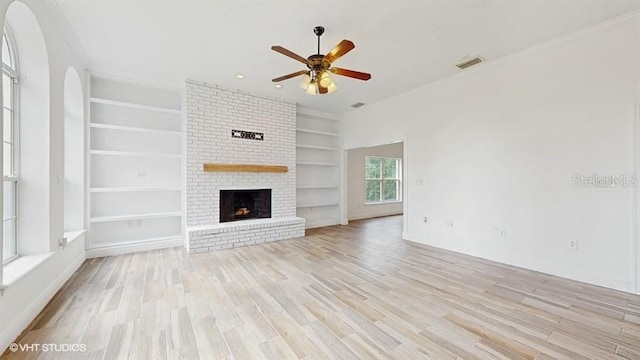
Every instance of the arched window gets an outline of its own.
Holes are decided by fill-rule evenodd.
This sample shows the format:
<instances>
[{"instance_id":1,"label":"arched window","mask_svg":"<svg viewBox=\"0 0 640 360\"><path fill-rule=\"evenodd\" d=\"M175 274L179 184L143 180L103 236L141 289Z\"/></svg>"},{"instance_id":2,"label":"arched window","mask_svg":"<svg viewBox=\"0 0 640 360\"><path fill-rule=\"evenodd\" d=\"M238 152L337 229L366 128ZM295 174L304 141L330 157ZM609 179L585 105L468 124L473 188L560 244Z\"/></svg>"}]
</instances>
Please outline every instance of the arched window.
<instances>
[{"instance_id":1,"label":"arched window","mask_svg":"<svg viewBox=\"0 0 640 360\"><path fill-rule=\"evenodd\" d=\"M18 122L18 65L17 56L10 28L5 27L2 39L2 95L3 117L3 177L4 183L3 210L3 262L7 262L17 256L17 214L16 210L18 179L17 145L16 145Z\"/></svg>"}]
</instances>

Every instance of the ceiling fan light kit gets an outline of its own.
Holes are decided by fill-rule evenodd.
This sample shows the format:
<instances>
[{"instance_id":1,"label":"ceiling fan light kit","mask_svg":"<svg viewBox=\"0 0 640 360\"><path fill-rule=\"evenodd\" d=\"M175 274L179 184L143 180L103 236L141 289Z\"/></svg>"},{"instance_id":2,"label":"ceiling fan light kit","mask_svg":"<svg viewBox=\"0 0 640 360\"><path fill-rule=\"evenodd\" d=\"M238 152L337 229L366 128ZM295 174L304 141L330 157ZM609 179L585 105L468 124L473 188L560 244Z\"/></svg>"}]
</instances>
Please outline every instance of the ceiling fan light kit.
<instances>
[{"instance_id":1,"label":"ceiling fan light kit","mask_svg":"<svg viewBox=\"0 0 640 360\"><path fill-rule=\"evenodd\" d=\"M320 54L320 39L325 29L321 26L315 26L314 31L318 39L317 53L305 58L290 51L280 46L272 46L271 49L300 62L306 65L309 70L303 70L272 79L273 82L278 82L302 75L305 75L300 83L300 87L305 90L307 94L313 95L322 94L330 94L336 91L338 87L332 79L331 74L349 77L365 81L371 78L371 74L340 68L332 67L331 64L356 47L350 40L343 40L326 55Z\"/></svg>"}]
</instances>

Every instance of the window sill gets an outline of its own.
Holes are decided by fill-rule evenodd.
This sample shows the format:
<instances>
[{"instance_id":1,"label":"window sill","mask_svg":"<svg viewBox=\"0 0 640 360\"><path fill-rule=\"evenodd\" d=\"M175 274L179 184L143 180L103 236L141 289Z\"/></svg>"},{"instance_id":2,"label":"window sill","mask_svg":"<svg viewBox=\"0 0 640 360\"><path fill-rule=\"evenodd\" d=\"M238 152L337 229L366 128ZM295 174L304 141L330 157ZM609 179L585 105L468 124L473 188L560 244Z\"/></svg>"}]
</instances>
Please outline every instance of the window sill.
<instances>
[{"instance_id":1,"label":"window sill","mask_svg":"<svg viewBox=\"0 0 640 360\"><path fill-rule=\"evenodd\" d=\"M396 200L392 201L388 201L374 202L366 203L363 205L368 206L383 205L390 204L394 204L401 203L404 201L400 200Z\"/></svg>"},{"instance_id":2,"label":"window sill","mask_svg":"<svg viewBox=\"0 0 640 360\"><path fill-rule=\"evenodd\" d=\"M83 230L79 230L65 231L63 235L67 240L67 245L71 243L75 240L81 237L88 230L84 229L81 229Z\"/></svg>"},{"instance_id":3,"label":"window sill","mask_svg":"<svg viewBox=\"0 0 640 360\"><path fill-rule=\"evenodd\" d=\"M2 283L0 286L0 295L4 293L4 290L12 285L36 268L55 253L52 252L48 253L35 255L21 256L7 264L3 268L3 276Z\"/></svg>"}]
</instances>

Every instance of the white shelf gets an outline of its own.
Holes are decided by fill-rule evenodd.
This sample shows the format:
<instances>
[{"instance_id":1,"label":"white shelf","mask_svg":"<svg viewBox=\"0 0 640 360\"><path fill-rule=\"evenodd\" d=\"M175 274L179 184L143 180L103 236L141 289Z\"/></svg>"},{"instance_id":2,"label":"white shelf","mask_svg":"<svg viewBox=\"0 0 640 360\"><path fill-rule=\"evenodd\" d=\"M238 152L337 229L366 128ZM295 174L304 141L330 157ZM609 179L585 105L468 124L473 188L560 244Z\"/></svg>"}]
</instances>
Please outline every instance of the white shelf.
<instances>
[{"instance_id":1,"label":"white shelf","mask_svg":"<svg viewBox=\"0 0 640 360\"><path fill-rule=\"evenodd\" d=\"M97 250L107 248L116 247L120 247L124 245L128 246L149 243L165 241L178 240L182 240L182 235L177 234L173 235L164 237L148 238L131 241L127 241L127 242L123 244L122 242L103 243L97 244L92 250Z\"/></svg>"},{"instance_id":2,"label":"white shelf","mask_svg":"<svg viewBox=\"0 0 640 360\"><path fill-rule=\"evenodd\" d=\"M307 145L296 145L297 148L314 149L319 150L338 151L339 149L340 148L332 147L321 146Z\"/></svg>"},{"instance_id":3,"label":"white shelf","mask_svg":"<svg viewBox=\"0 0 640 360\"><path fill-rule=\"evenodd\" d=\"M145 157L157 157L176 158L180 158L183 156L179 154L152 153L139 152L123 151L99 150L90 150L90 155L98 155L121 156Z\"/></svg>"},{"instance_id":4,"label":"white shelf","mask_svg":"<svg viewBox=\"0 0 640 360\"><path fill-rule=\"evenodd\" d=\"M137 220L158 218L177 217L183 216L181 212L169 212L167 213L151 213L132 215L105 216L99 217L94 217L89 221L93 223L98 222L107 222L127 220Z\"/></svg>"},{"instance_id":5,"label":"white shelf","mask_svg":"<svg viewBox=\"0 0 640 360\"><path fill-rule=\"evenodd\" d=\"M121 101L112 100L103 98L91 97L90 100L92 103L96 103L115 106L132 108L153 111L170 113L177 114L181 114L182 110L161 107L145 105L140 104Z\"/></svg>"},{"instance_id":6,"label":"white shelf","mask_svg":"<svg viewBox=\"0 0 640 360\"><path fill-rule=\"evenodd\" d=\"M177 136L182 135L180 131L153 129L126 126L116 125L97 123L93 123L89 125L92 128L116 130L135 132L150 133L177 135Z\"/></svg>"},{"instance_id":7,"label":"white shelf","mask_svg":"<svg viewBox=\"0 0 640 360\"><path fill-rule=\"evenodd\" d=\"M316 134L330 136L336 137L340 134L336 133L323 131L309 129L301 128L297 128L296 131L306 133Z\"/></svg>"},{"instance_id":8,"label":"white shelf","mask_svg":"<svg viewBox=\"0 0 640 360\"><path fill-rule=\"evenodd\" d=\"M303 208L320 207L324 207L335 206L339 205L338 202L326 202L324 203L321 202L317 203L298 204L297 207L298 208Z\"/></svg>"},{"instance_id":9,"label":"white shelf","mask_svg":"<svg viewBox=\"0 0 640 360\"><path fill-rule=\"evenodd\" d=\"M332 163L314 162L296 162L297 165L301 165L318 166L335 166L338 164Z\"/></svg>"},{"instance_id":10,"label":"white shelf","mask_svg":"<svg viewBox=\"0 0 640 360\"><path fill-rule=\"evenodd\" d=\"M320 185L316 186L299 186L295 189L301 190L314 189L338 189L338 186L336 185L329 185L327 186Z\"/></svg>"},{"instance_id":11,"label":"white shelf","mask_svg":"<svg viewBox=\"0 0 640 360\"><path fill-rule=\"evenodd\" d=\"M94 193L115 192L147 192L158 191L165 192L176 191L180 191L183 189L180 187L103 187L99 188L90 188L90 192Z\"/></svg>"}]
</instances>

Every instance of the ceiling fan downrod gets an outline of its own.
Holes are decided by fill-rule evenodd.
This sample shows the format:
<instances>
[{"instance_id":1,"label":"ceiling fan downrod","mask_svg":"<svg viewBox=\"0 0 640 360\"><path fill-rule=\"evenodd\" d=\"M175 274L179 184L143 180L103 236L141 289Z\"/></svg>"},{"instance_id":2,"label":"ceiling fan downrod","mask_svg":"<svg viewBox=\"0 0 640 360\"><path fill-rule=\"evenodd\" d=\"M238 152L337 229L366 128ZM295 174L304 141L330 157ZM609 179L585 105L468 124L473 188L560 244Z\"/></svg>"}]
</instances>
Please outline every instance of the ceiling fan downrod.
<instances>
[{"instance_id":1,"label":"ceiling fan downrod","mask_svg":"<svg viewBox=\"0 0 640 360\"><path fill-rule=\"evenodd\" d=\"M319 56L320 54L320 38L323 34L325 30L324 27L320 26L316 26L314 29L314 33L316 34L318 38L317 53Z\"/></svg>"}]
</instances>

